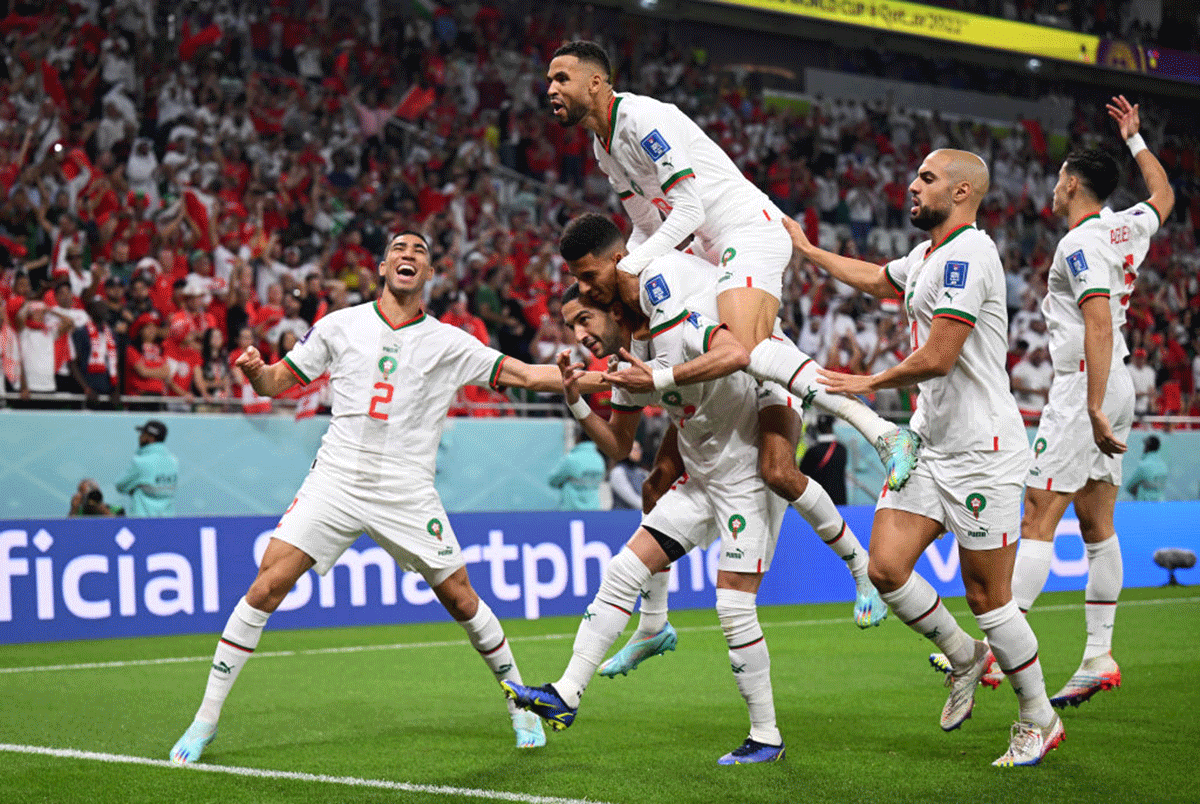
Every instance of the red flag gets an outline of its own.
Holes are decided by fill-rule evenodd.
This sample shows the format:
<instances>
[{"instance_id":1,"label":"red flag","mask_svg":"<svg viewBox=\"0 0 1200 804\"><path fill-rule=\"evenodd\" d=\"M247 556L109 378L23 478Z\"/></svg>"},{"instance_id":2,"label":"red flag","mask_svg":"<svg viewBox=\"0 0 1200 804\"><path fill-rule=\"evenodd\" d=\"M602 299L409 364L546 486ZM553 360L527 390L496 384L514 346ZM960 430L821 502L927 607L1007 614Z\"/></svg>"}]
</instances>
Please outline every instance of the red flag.
<instances>
[{"instance_id":1,"label":"red flag","mask_svg":"<svg viewBox=\"0 0 1200 804\"><path fill-rule=\"evenodd\" d=\"M212 46L220 40L222 32L220 28L214 23L194 34L183 39L179 47L179 57L182 62L190 61L201 48Z\"/></svg>"},{"instance_id":2,"label":"red flag","mask_svg":"<svg viewBox=\"0 0 1200 804\"><path fill-rule=\"evenodd\" d=\"M42 61L41 68L44 92L49 97L61 108L65 109L69 108L67 96L56 69L46 61Z\"/></svg>"}]
</instances>

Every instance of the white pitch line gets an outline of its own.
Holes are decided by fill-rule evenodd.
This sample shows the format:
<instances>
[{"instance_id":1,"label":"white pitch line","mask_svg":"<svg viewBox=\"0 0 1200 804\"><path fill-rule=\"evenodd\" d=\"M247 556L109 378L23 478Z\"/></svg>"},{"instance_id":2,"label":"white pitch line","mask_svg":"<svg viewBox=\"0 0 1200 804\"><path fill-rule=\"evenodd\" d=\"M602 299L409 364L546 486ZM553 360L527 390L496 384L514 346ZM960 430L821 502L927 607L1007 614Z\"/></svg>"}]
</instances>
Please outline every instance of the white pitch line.
<instances>
[{"instance_id":1,"label":"white pitch line","mask_svg":"<svg viewBox=\"0 0 1200 804\"><path fill-rule=\"evenodd\" d=\"M335 776L232 766L223 766L199 763L180 766L166 760L72 749L61 749L37 746L0 743L0 752L50 756L61 758L168 768L173 770L217 773L249 777L332 784L426 794L455 796L533 804L606 804L589 799L539 796L512 792L438 785L428 785L344 776Z\"/></svg>"},{"instance_id":2,"label":"white pitch line","mask_svg":"<svg viewBox=\"0 0 1200 804\"><path fill-rule=\"evenodd\" d=\"M211 662L212 654L203 656L177 657L35 666L0 667L0 675L8 674L149 666L188 663ZM468 644L466 640L437 641L333 647L287 651L257 651L254 656L268 658L323 655L430 648L459 647ZM769 628L827 625L846 625L848 619L814 619L761 623L762 627ZM1123 601L1120 606L1140 606L1200 602L1200 597L1175 598ZM512 642L554 641L575 638L575 633L552 634L509 637ZM1033 612L1082 610L1084 604L1058 604L1034 607ZM718 625L678 627L677 632L694 633L720 630ZM969 612L953 611L954 614L969 615Z\"/></svg>"}]
</instances>

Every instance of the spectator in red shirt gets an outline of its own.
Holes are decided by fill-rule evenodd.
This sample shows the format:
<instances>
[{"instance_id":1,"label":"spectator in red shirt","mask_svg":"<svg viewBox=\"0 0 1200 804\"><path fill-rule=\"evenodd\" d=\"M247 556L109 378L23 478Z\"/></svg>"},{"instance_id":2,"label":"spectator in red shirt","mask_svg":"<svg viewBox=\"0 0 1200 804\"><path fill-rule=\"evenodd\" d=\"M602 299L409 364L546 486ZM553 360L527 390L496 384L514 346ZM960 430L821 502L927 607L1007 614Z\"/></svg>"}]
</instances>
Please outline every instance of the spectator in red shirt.
<instances>
[{"instance_id":1,"label":"spectator in red shirt","mask_svg":"<svg viewBox=\"0 0 1200 804\"><path fill-rule=\"evenodd\" d=\"M159 320L157 313L144 313L135 320L130 328L131 344L126 348L124 393L128 396L164 396L166 392L166 383L172 374L160 344ZM128 406L135 410L156 410L162 407L156 403L133 403Z\"/></svg>"}]
</instances>

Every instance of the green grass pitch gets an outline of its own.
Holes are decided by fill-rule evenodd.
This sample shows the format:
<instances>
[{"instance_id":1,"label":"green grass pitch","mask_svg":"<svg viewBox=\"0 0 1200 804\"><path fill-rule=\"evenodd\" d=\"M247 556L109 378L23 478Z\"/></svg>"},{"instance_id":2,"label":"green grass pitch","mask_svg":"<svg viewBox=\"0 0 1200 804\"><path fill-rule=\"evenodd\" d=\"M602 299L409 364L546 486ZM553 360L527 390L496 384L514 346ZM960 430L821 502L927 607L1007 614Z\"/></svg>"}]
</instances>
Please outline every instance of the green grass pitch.
<instances>
[{"instance_id":1,"label":"green grass pitch","mask_svg":"<svg viewBox=\"0 0 1200 804\"><path fill-rule=\"evenodd\" d=\"M681 635L678 651L650 660L627 678L593 680L574 725L536 752L515 750L502 694L453 623L266 633L225 706L220 732L202 760L206 765L393 782L391 788L299 777L238 775L133 763L130 758L163 760L199 704L216 635L0 647L0 802L170 802L306 802L436 802L575 800L637 804L652 802L968 802L972 803L1200 802L1200 596L1190 588L1126 589L1118 613L1115 651L1124 685L1064 714L1067 740L1037 768L995 769L989 763L1005 750L1017 703L1009 687L979 690L974 716L958 731L944 734L937 725L946 690L926 660L930 644L893 619L867 632L852 625L849 604L763 608L760 613L770 650L777 711L788 749L786 760L770 766L718 767L715 759L741 742L749 727L713 611L679 611L671 616ZM1085 639L1081 592L1044 594L1031 616L1051 694L1077 666ZM568 659L577 619L505 622L527 684L556 679ZM122 761L27 753L29 746L117 755ZM962 598L947 604L972 633L978 633ZM128 662L108 667L20 670L27 667Z\"/></svg>"}]
</instances>

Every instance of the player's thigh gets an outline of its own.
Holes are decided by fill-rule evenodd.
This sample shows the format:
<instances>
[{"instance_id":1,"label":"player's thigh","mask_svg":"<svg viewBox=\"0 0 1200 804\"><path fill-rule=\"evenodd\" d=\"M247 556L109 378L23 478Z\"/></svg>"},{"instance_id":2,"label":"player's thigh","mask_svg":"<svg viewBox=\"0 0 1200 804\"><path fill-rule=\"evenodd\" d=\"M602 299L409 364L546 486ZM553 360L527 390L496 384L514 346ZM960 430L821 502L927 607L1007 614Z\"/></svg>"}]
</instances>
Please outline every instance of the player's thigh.
<instances>
[{"instance_id":1,"label":"player's thigh","mask_svg":"<svg viewBox=\"0 0 1200 804\"><path fill-rule=\"evenodd\" d=\"M419 573L431 587L436 588L464 565L461 548L436 491L431 486L414 490L402 499L364 503L364 516L366 520L366 533L390 555L402 569Z\"/></svg>"},{"instance_id":2,"label":"player's thigh","mask_svg":"<svg viewBox=\"0 0 1200 804\"><path fill-rule=\"evenodd\" d=\"M873 521L868 551L869 557L868 573L871 580L882 593L894 591L906 582L925 549L937 539L945 530L941 522L927 515L897 508L877 508Z\"/></svg>"},{"instance_id":3,"label":"player's thigh","mask_svg":"<svg viewBox=\"0 0 1200 804\"><path fill-rule=\"evenodd\" d=\"M1081 536L1086 543L1098 543L1107 539L1114 533L1114 511L1119 489L1118 485L1100 480L1090 479L1075 496L1075 509L1080 525Z\"/></svg>"},{"instance_id":4,"label":"player's thigh","mask_svg":"<svg viewBox=\"0 0 1200 804\"><path fill-rule=\"evenodd\" d=\"M760 407L758 419L759 431L759 466L762 477L772 490L789 500L793 500L803 493L808 481L796 466L796 449L802 430L801 418L797 410L786 404L773 404L767 407Z\"/></svg>"},{"instance_id":5,"label":"player's thigh","mask_svg":"<svg viewBox=\"0 0 1200 804\"><path fill-rule=\"evenodd\" d=\"M346 484L313 470L306 478L291 504L281 517L273 534L274 539L289 544L311 557L318 573L324 575L363 531L365 523L350 487Z\"/></svg>"},{"instance_id":6,"label":"player's thigh","mask_svg":"<svg viewBox=\"0 0 1200 804\"><path fill-rule=\"evenodd\" d=\"M260 563L257 575L246 594L247 601L253 608L272 613L303 574L314 566L314 558L299 548L273 537L269 541Z\"/></svg>"},{"instance_id":7,"label":"player's thigh","mask_svg":"<svg viewBox=\"0 0 1200 804\"><path fill-rule=\"evenodd\" d=\"M717 235L701 254L717 267L717 296L731 289L750 288L761 290L777 300L781 298L783 276L792 258L793 248L790 237L782 224L779 211L762 211L761 219L756 213L752 218Z\"/></svg>"},{"instance_id":8,"label":"player's thigh","mask_svg":"<svg viewBox=\"0 0 1200 804\"><path fill-rule=\"evenodd\" d=\"M769 337L773 329L779 306L778 298L761 289L752 287L734 287L720 292L717 298L718 310L721 321L729 327L730 331L746 349L751 349L759 343Z\"/></svg>"},{"instance_id":9,"label":"player's thigh","mask_svg":"<svg viewBox=\"0 0 1200 804\"><path fill-rule=\"evenodd\" d=\"M1047 542L1053 541L1057 526L1076 493L1049 491L1031 486L1026 486L1020 532L1021 538Z\"/></svg>"},{"instance_id":10,"label":"player's thigh","mask_svg":"<svg viewBox=\"0 0 1200 804\"><path fill-rule=\"evenodd\" d=\"M479 598L471 583L465 566L461 566L456 569L440 583L432 588L439 601L447 611L456 621L464 622L473 618L478 610Z\"/></svg>"},{"instance_id":11,"label":"player's thigh","mask_svg":"<svg viewBox=\"0 0 1200 804\"><path fill-rule=\"evenodd\" d=\"M1003 606L1012 599L1011 585L1018 543L1014 542L1004 546L985 550L959 550L961 574L968 604L974 614L979 615Z\"/></svg>"}]
</instances>

